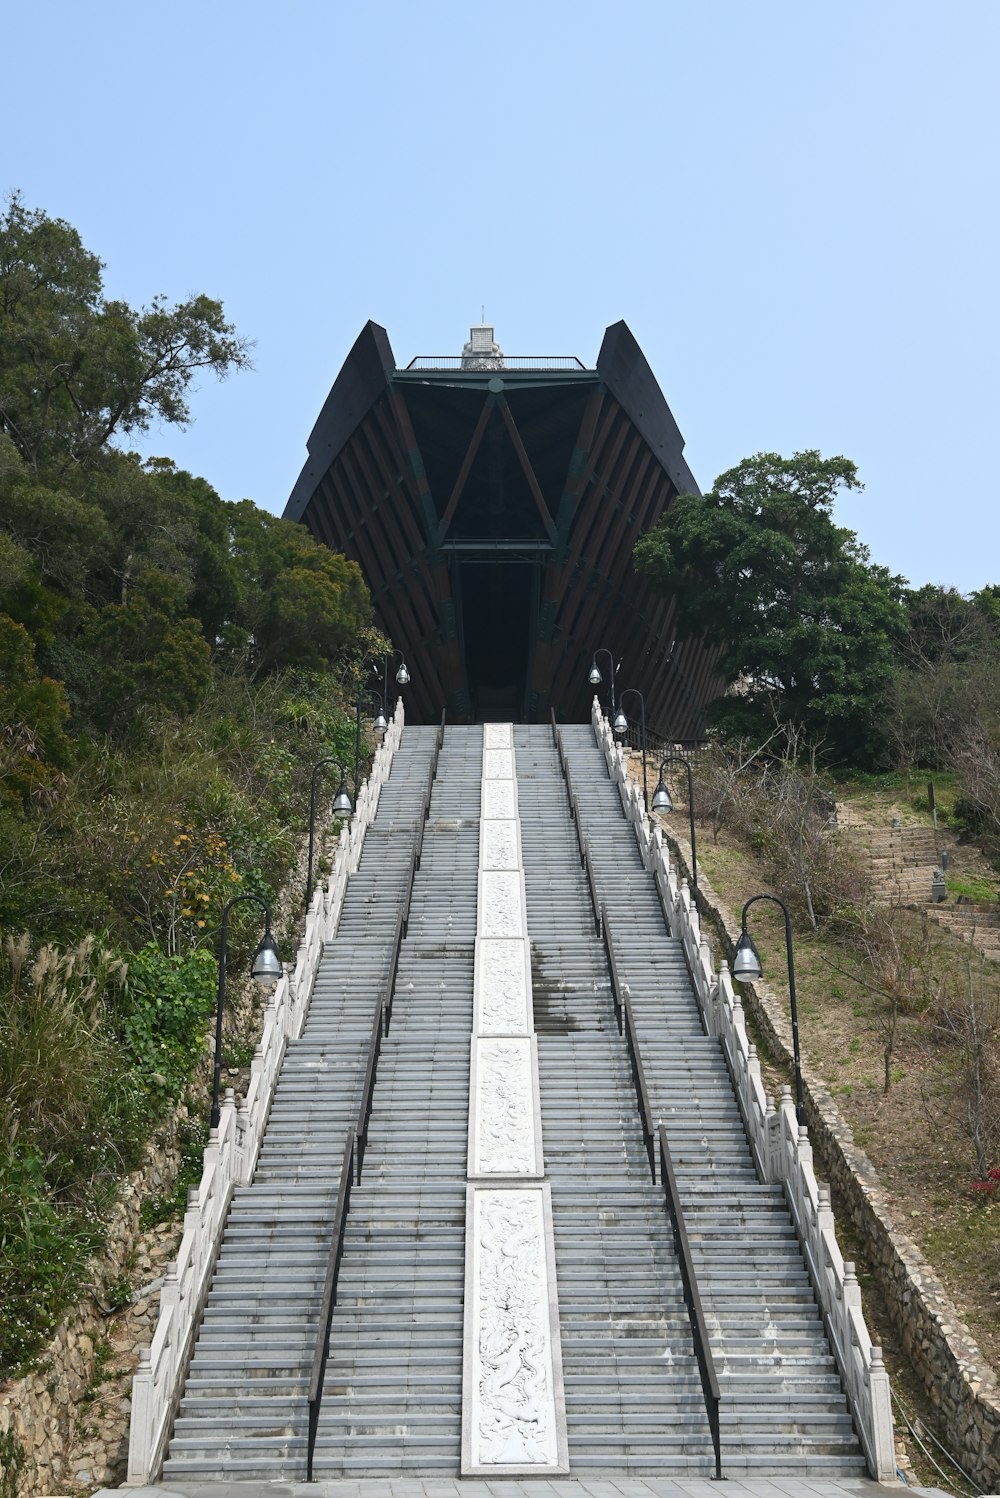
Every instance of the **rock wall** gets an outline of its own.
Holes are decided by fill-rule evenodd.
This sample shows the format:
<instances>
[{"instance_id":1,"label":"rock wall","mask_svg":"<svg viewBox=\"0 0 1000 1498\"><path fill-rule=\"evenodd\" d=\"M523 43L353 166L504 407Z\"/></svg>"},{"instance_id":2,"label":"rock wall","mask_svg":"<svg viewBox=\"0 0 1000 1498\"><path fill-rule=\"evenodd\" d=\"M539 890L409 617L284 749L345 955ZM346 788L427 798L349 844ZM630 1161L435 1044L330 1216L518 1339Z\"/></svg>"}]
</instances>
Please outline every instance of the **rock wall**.
<instances>
[{"instance_id":1,"label":"rock wall","mask_svg":"<svg viewBox=\"0 0 1000 1498\"><path fill-rule=\"evenodd\" d=\"M829 1183L838 1219L850 1221L904 1349L946 1428L952 1453L985 1493L1000 1489L1000 1408L995 1373L986 1363L937 1275L916 1245L897 1224L872 1162L855 1143L850 1129L827 1090L803 1068L803 1081L816 1173ZM791 1073L793 1062L791 1031L786 1005L762 982L744 986L744 1008L773 1056ZM698 871L704 933L714 933L716 949L731 963L740 928L740 922ZM689 872L689 855L658 819L666 842L682 870Z\"/></svg>"},{"instance_id":2,"label":"rock wall","mask_svg":"<svg viewBox=\"0 0 1000 1498\"><path fill-rule=\"evenodd\" d=\"M108 1223L108 1247L93 1269L92 1281L80 1302L55 1334L37 1368L19 1380L0 1386L0 1437L12 1438L24 1452L24 1464L16 1479L19 1498L40 1498L44 1495L85 1492L102 1483L119 1481L125 1474L130 1387L140 1345L148 1345L158 1312L158 1294L165 1264L175 1253L181 1230L175 1221L142 1232L138 1224L142 1200L170 1195L176 1185L180 1162L178 1128L186 1113L181 1109L149 1148L143 1168L129 1176ZM128 1283L137 1287L128 1305L112 1305L112 1288Z\"/></svg>"}]
</instances>

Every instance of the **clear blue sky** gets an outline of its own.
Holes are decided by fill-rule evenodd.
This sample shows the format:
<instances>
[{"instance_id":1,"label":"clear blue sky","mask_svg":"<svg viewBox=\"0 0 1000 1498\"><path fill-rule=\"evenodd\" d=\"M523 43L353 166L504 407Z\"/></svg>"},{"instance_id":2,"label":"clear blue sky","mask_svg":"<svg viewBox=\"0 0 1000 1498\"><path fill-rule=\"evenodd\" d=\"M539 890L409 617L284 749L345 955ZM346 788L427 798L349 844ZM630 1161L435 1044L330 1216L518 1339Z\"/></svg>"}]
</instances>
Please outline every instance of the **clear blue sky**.
<instances>
[{"instance_id":1,"label":"clear blue sky","mask_svg":"<svg viewBox=\"0 0 1000 1498\"><path fill-rule=\"evenodd\" d=\"M458 352L483 304L507 353L574 353L593 363L605 325L624 317L644 350L687 440L686 456L702 487L750 452L815 447L854 458L867 488L842 500L836 513L892 571L969 590L1000 579L997 489L1000 163L1000 3L996 0L639 0L614 6L589 0L384 0L378 4L188 0L39 0L11 8L2 27L6 62L0 108L0 187L72 223L107 264L107 291L135 303L201 291L219 297L240 331L255 340L254 371L199 388L190 429L153 431L144 446L208 478L226 499L246 496L280 513L304 459L307 435L343 358L369 316L386 326L398 363L420 353Z\"/></svg>"}]
</instances>

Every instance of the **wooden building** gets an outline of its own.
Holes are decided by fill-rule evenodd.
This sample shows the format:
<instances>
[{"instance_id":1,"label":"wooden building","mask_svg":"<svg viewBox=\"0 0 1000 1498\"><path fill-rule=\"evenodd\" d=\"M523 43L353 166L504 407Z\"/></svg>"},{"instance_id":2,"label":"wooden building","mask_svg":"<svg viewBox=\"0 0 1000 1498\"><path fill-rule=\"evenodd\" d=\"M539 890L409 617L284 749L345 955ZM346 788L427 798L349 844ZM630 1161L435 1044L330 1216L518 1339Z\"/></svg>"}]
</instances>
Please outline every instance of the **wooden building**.
<instances>
[{"instance_id":1,"label":"wooden building","mask_svg":"<svg viewBox=\"0 0 1000 1498\"><path fill-rule=\"evenodd\" d=\"M621 664L617 684L643 692L649 727L676 741L698 736L705 706L720 689L713 669L716 653L695 640L675 640L674 605L635 574L631 556L636 540L656 522L678 493L699 491L683 457L683 439L641 350L623 321L607 329L594 370L571 358L503 357L488 326L475 328L461 356L417 359L397 369L385 330L369 321L356 341L309 436L307 461L284 512L307 525L318 539L358 561L371 591L378 625L405 654L412 679L405 696L410 721L435 721L445 707L450 721L545 719L552 705L561 721L583 720L594 692L587 679L597 648L608 649Z\"/></svg>"}]
</instances>

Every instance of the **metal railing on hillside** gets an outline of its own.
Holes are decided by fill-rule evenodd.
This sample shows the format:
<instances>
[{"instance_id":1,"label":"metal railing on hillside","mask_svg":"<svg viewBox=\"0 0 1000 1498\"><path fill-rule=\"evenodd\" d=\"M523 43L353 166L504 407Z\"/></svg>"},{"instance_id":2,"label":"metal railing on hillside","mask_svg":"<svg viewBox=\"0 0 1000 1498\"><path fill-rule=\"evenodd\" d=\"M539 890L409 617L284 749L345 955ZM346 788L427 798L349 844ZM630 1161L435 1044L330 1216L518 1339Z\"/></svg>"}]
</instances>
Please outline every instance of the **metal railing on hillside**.
<instances>
[{"instance_id":1,"label":"metal railing on hillside","mask_svg":"<svg viewBox=\"0 0 1000 1498\"><path fill-rule=\"evenodd\" d=\"M645 1147L649 1161L652 1183L656 1182L654 1125L645 1074L627 985L621 983L605 906L601 905L601 923L604 945L611 981L615 1015L619 1031L626 1040Z\"/></svg>"},{"instance_id":2,"label":"metal railing on hillside","mask_svg":"<svg viewBox=\"0 0 1000 1498\"><path fill-rule=\"evenodd\" d=\"M660 1179L681 1273L684 1300L689 1319L715 1457L715 1478L721 1479L720 1393L674 1170L663 1124L654 1122L639 1041L627 985L621 980L605 903L599 903L589 840L584 834L560 731L552 712L552 731L566 787L593 907L597 932L602 938L609 971L616 1023L627 1044L644 1145L649 1162L652 1182L656 1183L656 1147L659 1143Z\"/></svg>"},{"instance_id":3,"label":"metal railing on hillside","mask_svg":"<svg viewBox=\"0 0 1000 1498\"><path fill-rule=\"evenodd\" d=\"M316 1342L312 1362L308 1392L308 1423L306 1473L307 1481L312 1482L314 1454L328 1355L333 1312L336 1305L337 1292L354 1168L355 1130L350 1127L346 1139L322 1296L319 1311Z\"/></svg>"},{"instance_id":4,"label":"metal railing on hillside","mask_svg":"<svg viewBox=\"0 0 1000 1498\"><path fill-rule=\"evenodd\" d=\"M425 784L414 844L410 858L403 899L395 924L388 968L374 1010L357 1123L349 1129L344 1154L323 1294L321 1301L308 1395L307 1480L312 1481L314 1452L337 1288L352 1181L361 1182L382 1039L389 1034L394 993L402 942L406 935L415 874L420 865L424 827L428 818L430 802L444 731L444 714L437 734Z\"/></svg>"},{"instance_id":5,"label":"metal railing on hillside","mask_svg":"<svg viewBox=\"0 0 1000 1498\"><path fill-rule=\"evenodd\" d=\"M711 1350L675 1175L664 1126L660 1123L658 1129L661 1182L664 1192L666 1210L671 1226L681 1272L684 1297L690 1323L715 1456L715 1478L721 1480L720 1390Z\"/></svg>"}]
</instances>

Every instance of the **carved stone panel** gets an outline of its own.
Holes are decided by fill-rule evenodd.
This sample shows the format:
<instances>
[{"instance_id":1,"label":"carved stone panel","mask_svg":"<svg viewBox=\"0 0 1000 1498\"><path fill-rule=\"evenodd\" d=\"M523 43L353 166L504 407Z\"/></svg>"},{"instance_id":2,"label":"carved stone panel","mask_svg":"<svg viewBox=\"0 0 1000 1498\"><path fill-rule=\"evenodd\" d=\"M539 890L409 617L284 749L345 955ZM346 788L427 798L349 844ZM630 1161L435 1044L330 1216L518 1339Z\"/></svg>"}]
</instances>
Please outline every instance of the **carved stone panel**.
<instances>
[{"instance_id":1,"label":"carved stone panel","mask_svg":"<svg viewBox=\"0 0 1000 1498\"><path fill-rule=\"evenodd\" d=\"M537 1065L532 1036L496 1038L475 1038L472 1043L472 1103L470 1126L468 1171L470 1176L493 1175L541 1175L543 1171L540 1118L538 1111Z\"/></svg>"},{"instance_id":2,"label":"carved stone panel","mask_svg":"<svg viewBox=\"0 0 1000 1498\"><path fill-rule=\"evenodd\" d=\"M563 1400L548 1186L541 1184L529 1188L470 1187L467 1211L467 1276L462 1475L504 1475L558 1473L568 1471L565 1416Z\"/></svg>"},{"instance_id":3,"label":"carved stone panel","mask_svg":"<svg viewBox=\"0 0 1000 1498\"><path fill-rule=\"evenodd\" d=\"M509 723L489 723L484 726L484 749L508 748L513 746L513 725Z\"/></svg>"},{"instance_id":4,"label":"carved stone panel","mask_svg":"<svg viewBox=\"0 0 1000 1498\"><path fill-rule=\"evenodd\" d=\"M515 869L520 867L520 853L517 821L513 819L505 820L488 819L481 822L480 867L484 869Z\"/></svg>"},{"instance_id":5,"label":"carved stone panel","mask_svg":"<svg viewBox=\"0 0 1000 1498\"><path fill-rule=\"evenodd\" d=\"M488 780L505 779L514 779L513 750L509 748L502 749L485 749L483 756L483 778Z\"/></svg>"},{"instance_id":6,"label":"carved stone panel","mask_svg":"<svg viewBox=\"0 0 1000 1498\"><path fill-rule=\"evenodd\" d=\"M482 786L481 805L481 815L483 819L509 819L517 816L516 782L508 780L491 781L485 779Z\"/></svg>"},{"instance_id":7,"label":"carved stone panel","mask_svg":"<svg viewBox=\"0 0 1000 1498\"><path fill-rule=\"evenodd\" d=\"M474 1033L486 1035L521 1035L530 1033L533 1028L530 998L530 960L526 942L519 939L477 938L475 957L475 990Z\"/></svg>"},{"instance_id":8,"label":"carved stone panel","mask_svg":"<svg viewBox=\"0 0 1000 1498\"><path fill-rule=\"evenodd\" d=\"M478 929L480 935L490 937L525 937L525 916L522 895L522 876L519 870L484 870L479 875L479 896Z\"/></svg>"}]
</instances>

